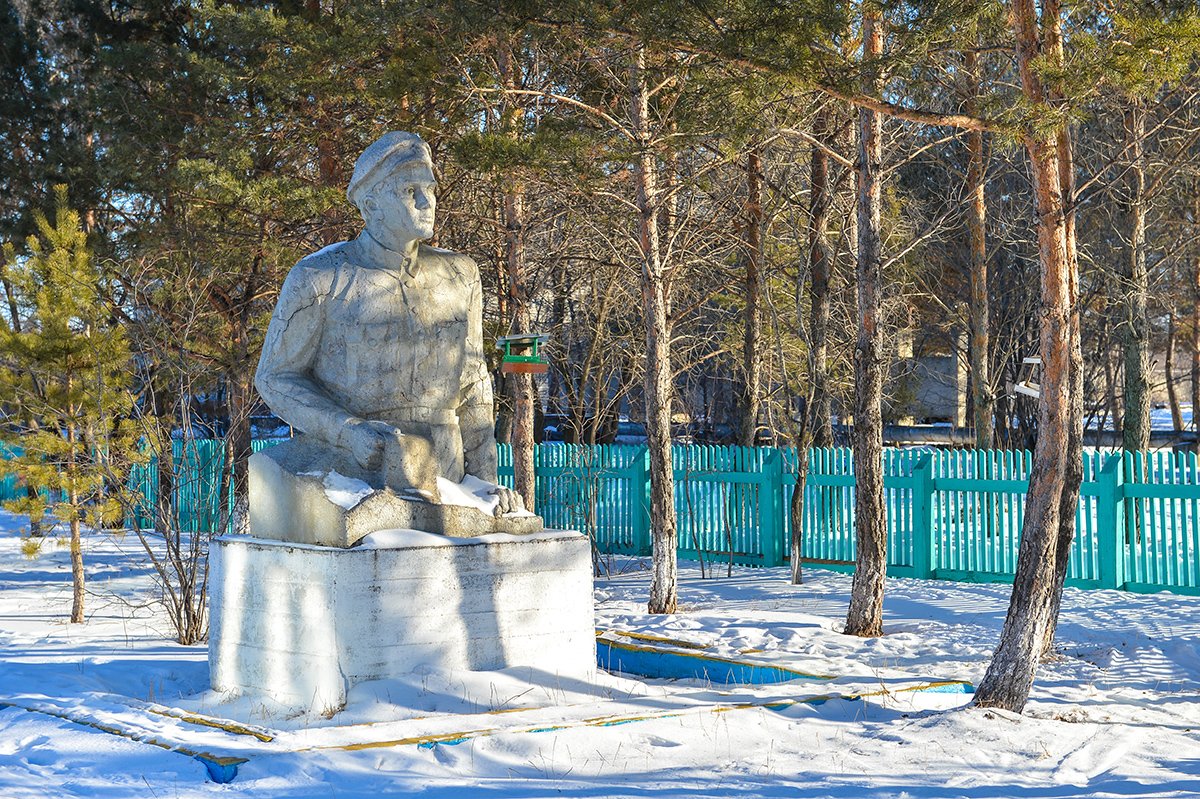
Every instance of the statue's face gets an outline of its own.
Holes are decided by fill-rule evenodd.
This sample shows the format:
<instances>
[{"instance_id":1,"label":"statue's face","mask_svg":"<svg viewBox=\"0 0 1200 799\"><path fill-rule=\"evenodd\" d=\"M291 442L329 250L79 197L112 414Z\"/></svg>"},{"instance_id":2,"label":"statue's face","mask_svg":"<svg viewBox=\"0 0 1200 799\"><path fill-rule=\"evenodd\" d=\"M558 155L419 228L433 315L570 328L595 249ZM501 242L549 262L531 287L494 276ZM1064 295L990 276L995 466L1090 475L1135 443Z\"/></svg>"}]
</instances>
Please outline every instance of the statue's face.
<instances>
[{"instance_id":1,"label":"statue's face","mask_svg":"<svg viewBox=\"0 0 1200 799\"><path fill-rule=\"evenodd\" d=\"M363 205L364 217L368 232L385 247L399 251L412 241L430 239L433 234L436 202L435 197L436 181L428 164L419 163L402 168L380 181L372 188Z\"/></svg>"}]
</instances>

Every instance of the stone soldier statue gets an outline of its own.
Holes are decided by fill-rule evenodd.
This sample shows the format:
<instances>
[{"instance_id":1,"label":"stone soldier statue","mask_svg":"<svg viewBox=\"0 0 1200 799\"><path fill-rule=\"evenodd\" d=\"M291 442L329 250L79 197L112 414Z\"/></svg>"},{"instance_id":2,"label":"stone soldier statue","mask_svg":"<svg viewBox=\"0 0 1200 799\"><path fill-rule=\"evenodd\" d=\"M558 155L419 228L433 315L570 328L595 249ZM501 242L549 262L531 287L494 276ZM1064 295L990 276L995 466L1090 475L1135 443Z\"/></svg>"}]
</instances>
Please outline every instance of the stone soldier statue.
<instances>
[{"instance_id":1,"label":"stone soldier statue","mask_svg":"<svg viewBox=\"0 0 1200 799\"><path fill-rule=\"evenodd\" d=\"M481 282L477 265L468 257L421 243L433 235L436 185L429 146L415 134L390 131L367 148L358 159L346 194L362 215L366 228L356 239L332 245L300 260L288 274L268 329L254 384L271 410L303 434L276 454L294 474L321 467L379 488L420 494L438 503L437 477L457 484L470 474L492 484L498 480L492 389L483 354ZM519 494L497 485L495 515L522 511Z\"/></svg>"}]
</instances>

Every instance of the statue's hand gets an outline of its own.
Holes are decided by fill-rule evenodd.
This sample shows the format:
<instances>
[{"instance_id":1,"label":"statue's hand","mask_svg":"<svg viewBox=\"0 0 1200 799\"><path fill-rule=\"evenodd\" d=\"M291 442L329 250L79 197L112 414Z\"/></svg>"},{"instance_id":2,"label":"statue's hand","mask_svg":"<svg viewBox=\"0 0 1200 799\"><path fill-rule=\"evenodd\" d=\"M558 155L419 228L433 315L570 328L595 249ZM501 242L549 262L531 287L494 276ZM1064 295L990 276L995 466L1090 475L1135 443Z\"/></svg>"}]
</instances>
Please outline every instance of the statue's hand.
<instances>
[{"instance_id":1,"label":"statue's hand","mask_svg":"<svg viewBox=\"0 0 1200 799\"><path fill-rule=\"evenodd\" d=\"M346 425L339 436L339 444L349 450L362 468L369 471L375 471L381 468L382 464L385 442L389 437L397 435L398 431L392 426L376 421L356 421Z\"/></svg>"},{"instance_id":2,"label":"statue's hand","mask_svg":"<svg viewBox=\"0 0 1200 799\"><path fill-rule=\"evenodd\" d=\"M494 516L500 516L505 514L525 511L525 509L521 495L512 489L502 486L498 486L490 492L498 498L498 502L494 512Z\"/></svg>"}]
</instances>

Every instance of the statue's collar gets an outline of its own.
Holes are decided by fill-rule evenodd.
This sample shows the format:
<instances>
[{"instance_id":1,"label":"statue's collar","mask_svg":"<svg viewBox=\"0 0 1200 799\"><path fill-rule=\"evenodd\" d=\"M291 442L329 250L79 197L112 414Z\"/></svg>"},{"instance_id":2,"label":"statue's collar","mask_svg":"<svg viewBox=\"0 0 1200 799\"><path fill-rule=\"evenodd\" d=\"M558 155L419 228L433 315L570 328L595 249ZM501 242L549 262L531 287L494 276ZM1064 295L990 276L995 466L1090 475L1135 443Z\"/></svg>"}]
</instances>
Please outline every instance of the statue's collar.
<instances>
[{"instance_id":1,"label":"statue's collar","mask_svg":"<svg viewBox=\"0 0 1200 799\"><path fill-rule=\"evenodd\" d=\"M386 248L381 244L365 230L354 240L359 251L361 261L363 266L413 274L416 270L416 257L407 257L403 253Z\"/></svg>"}]
</instances>

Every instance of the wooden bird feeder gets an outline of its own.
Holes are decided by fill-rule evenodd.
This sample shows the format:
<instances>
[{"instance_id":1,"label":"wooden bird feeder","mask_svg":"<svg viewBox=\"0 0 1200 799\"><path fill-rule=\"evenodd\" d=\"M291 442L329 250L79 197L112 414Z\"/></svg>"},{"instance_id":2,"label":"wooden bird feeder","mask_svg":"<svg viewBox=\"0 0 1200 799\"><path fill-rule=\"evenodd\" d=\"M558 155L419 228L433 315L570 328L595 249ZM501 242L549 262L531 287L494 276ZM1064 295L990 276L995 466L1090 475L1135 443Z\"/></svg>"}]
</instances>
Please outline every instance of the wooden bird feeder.
<instances>
[{"instance_id":1,"label":"wooden bird feeder","mask_svg":"<svg viewBox=\"0 0 1200 799\"><path fill-rule=\"evenodd\" d=\"M1014 395L1018 394L1036 399L1040 397L1040 384L1036 381L1038 369L1042 363L1040 356L1031 356L1023 359L1021 370L1024 379L1014 384L1009 384L1009 394Z\"/></svg>"},{"instance_id":2,"label":"wooden bird feeder","mask_svg":"<svg viewBox=\"0 0 1200 799\"><path fill-rule=\"evenodd\" d=\"M503 350L500 371L505 374L521 373L528 374L542 374L548 371L548 363L539 355L539 346L549 339L548 335L533 333L499 337L496 342L497 347Z\"/></svg>"}]
</instances>

